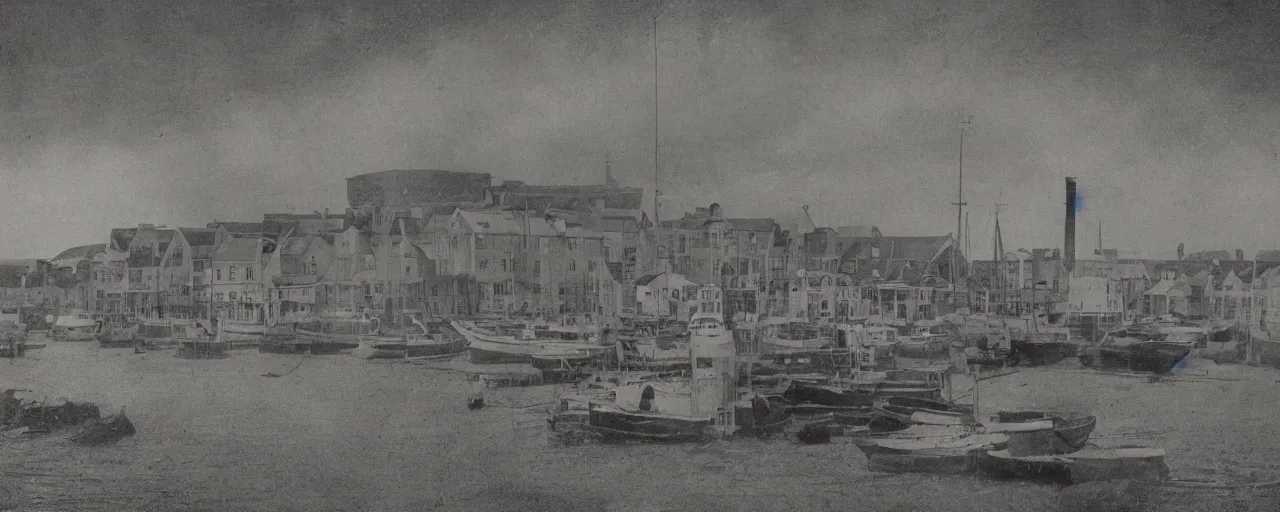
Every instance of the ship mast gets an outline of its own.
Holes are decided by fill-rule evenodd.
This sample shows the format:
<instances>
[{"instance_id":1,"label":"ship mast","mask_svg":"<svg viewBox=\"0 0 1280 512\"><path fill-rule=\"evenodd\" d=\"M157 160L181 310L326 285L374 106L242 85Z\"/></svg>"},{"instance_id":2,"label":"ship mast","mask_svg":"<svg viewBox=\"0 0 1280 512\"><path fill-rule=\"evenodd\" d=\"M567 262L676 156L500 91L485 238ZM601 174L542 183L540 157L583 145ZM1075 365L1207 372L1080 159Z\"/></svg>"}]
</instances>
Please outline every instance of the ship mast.
<instances>
[{"instance_id":1,"label":"ship mast","mask_svg":"<svg viewBox=\"0 0 1280 512\"><path fill-rule=\"evenodd\" d=\"M964 137L964 125L971 124L973 119L972 115L961 122L958 182L958 201L952 205L957 206L957 228L955 232L955 236L952 241L951 262L952 304L954 307L958 302L957 292L958 280L958 259L959 241L963 220L963 209L966 204L963 199L963 159Z\"/></svg>"}]
</instances>

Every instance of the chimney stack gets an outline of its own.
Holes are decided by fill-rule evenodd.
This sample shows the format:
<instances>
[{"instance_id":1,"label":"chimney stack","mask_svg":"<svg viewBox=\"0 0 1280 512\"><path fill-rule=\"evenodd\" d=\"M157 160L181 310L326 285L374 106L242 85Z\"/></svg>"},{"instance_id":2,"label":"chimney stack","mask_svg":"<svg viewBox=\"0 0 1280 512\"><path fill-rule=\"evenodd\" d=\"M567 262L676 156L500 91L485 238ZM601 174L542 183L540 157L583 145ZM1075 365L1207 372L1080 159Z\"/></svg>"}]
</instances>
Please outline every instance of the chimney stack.
<instances>
[{"instance_id":1,"label":"chimney stack","mask_svg":"<svg viewBox=\"0 0 1280 512\"><path fill-rule=\"evenodd\" d=\"M1067 272L1072 272L1074 267L1075 257L1075 217L1077 206L1076 179L1068 177L1065 181L1066 187L1066 214L1064 226L1064 237L1063 264Z\"/></svg>"}]
</instances>

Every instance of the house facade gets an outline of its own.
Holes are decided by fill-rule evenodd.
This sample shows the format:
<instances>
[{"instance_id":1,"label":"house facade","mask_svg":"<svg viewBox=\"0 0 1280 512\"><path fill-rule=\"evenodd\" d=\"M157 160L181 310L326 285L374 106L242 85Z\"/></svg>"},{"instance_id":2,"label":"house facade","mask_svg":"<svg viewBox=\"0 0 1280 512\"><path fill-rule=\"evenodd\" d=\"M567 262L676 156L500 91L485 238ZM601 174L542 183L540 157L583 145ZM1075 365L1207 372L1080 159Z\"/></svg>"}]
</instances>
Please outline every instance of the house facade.
<instances>
[{"instance_id":1,"label":"house facade","mask_svg":"<svg viewBox=\"0 0 1280 512\"><path fill-rule=\"evenodd\" d=\"M210 285L213 297L212 308L215 318L239 322L256 323L264 321L265 291L261 280L263 242L260 238L246 237L230 237L222 240L213 252Z\"/></svg>"}]
</instances>

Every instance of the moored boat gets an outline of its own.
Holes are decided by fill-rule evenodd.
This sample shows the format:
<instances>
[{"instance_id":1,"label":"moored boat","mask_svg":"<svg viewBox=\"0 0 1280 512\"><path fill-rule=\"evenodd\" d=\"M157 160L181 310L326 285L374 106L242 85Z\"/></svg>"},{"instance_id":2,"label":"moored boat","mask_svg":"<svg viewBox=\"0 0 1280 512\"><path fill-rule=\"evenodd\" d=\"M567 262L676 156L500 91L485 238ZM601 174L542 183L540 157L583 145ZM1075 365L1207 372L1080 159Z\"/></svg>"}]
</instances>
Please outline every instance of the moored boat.
<instances>
[{"instance_id":1,"label":"moored boat","mask_svg":"<svg viewBox=\"0 0 1280 512\"><path fill-rule=\"evenodd\" d=\"M222 337L228 348L257 347L267 335L268 328L265 324L227 320L219 320L218 322Z\"/></svg>"},{"instance_id":2,"label":"moored boat","mask_svg":"<svg viewBox=\"0 0 1280 512\"><path fill-rule=\"evenodd\" d=\"M1169 478L1169 469L1165 462L1165 451L1157 448L1135 447L1091 448L1068 454L1028 456L1014 456L1007 450L992 450L985 453L979 459L978 467L983 473L998 478L1026 480L1062 484L1078 484L1092 481L1117 480L1160 481Z\"/></svg>"},{"instance_id":3,"label":"moored boat","mask_svg":"<svg viewBox=\"0 0 1280 512\"><path fill-rule=\"evenodd\" d=\"M993 419L1000 424L1007 425L1006 431L1010 437L1008 449L1013 456L1060 454L1069 454L1080 450L1086 445L1092 432L1096 427L1096 417L1091 415L1068 413L1029 411L1018 411L1014 412L998 412Z\"/></svg>"},{"instance_id":4,"label":"moored boat","mask_svg":"<svg viewBox=\"0 0 1280 512\"><path fill-rule=\"evenodd\" d=\"M90 341L94 339L94 335L101 331L103 323L100 319L95 319L91 314L81 311L71 311L58 316L50 331L51 337L56 341Z\"/></svg>"},{"instance_id":5,"label":"moored boat","mask_svg":"<svg viewBox=\"0 0 1280 512\"><path fill-rule=\"evenodd\" d=\"M1009 439L1004 434L977 433L961 433L956 435L925 438L893 437L854 437L854 443L867 457L869 470L905 473L910 472L952 474L970 473L977 470L980 458L985 452L1002 449Z\"/></svg>"},{"instance_id":6,"label":"moored boat","mask_svg":"<svg viewBox=\"0 0 1280 512\"><path fill-rule=\"evenodd\" d=\"M132 348L138 345L141 341L138 335L141 326L138 322L127 326L110 326L100 333L95 335L95 339L97 339L101 348Z\"/></svg>"},{"instance_id":7,"label":"moored boat","mask_svg":"<svg viewBox=\"0 0 1280 512\"><path fill-rule=\"evenodd\" d=\"M525 329L521 336L500 335L483 333L477 326L467 326L455 321L449 324L467 340L470 359L474 364L525 364L531 362L533 354L542 353L555 353L582 354L601 353L612 348L595 344L570 341L548 340L534 338L531 331Z\"/></svg>"}]
</instances>

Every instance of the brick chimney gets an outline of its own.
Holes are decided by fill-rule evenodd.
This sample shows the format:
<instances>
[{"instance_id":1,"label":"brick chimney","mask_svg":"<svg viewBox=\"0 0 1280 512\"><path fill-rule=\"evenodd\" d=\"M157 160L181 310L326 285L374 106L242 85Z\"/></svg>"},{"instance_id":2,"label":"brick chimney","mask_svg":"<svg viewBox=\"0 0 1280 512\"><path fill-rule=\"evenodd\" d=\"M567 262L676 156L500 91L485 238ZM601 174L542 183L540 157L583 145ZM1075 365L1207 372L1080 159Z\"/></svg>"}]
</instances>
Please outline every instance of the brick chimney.
<instances>
[{"instance_id":1,"label":"brick chimney","mask_svg":"<svg viewBox=\"0 0 1280 512\"><path fill-rule=\"evenodd\" d=\"M1074 267L1075 257L1075 218L1077 206L1077 202L1076 179L1071 177L1065 179L1066 189L1066 212L1064 226L1063 265L1068 273L1072 271Z\"/></svg>"}]
</instances>

